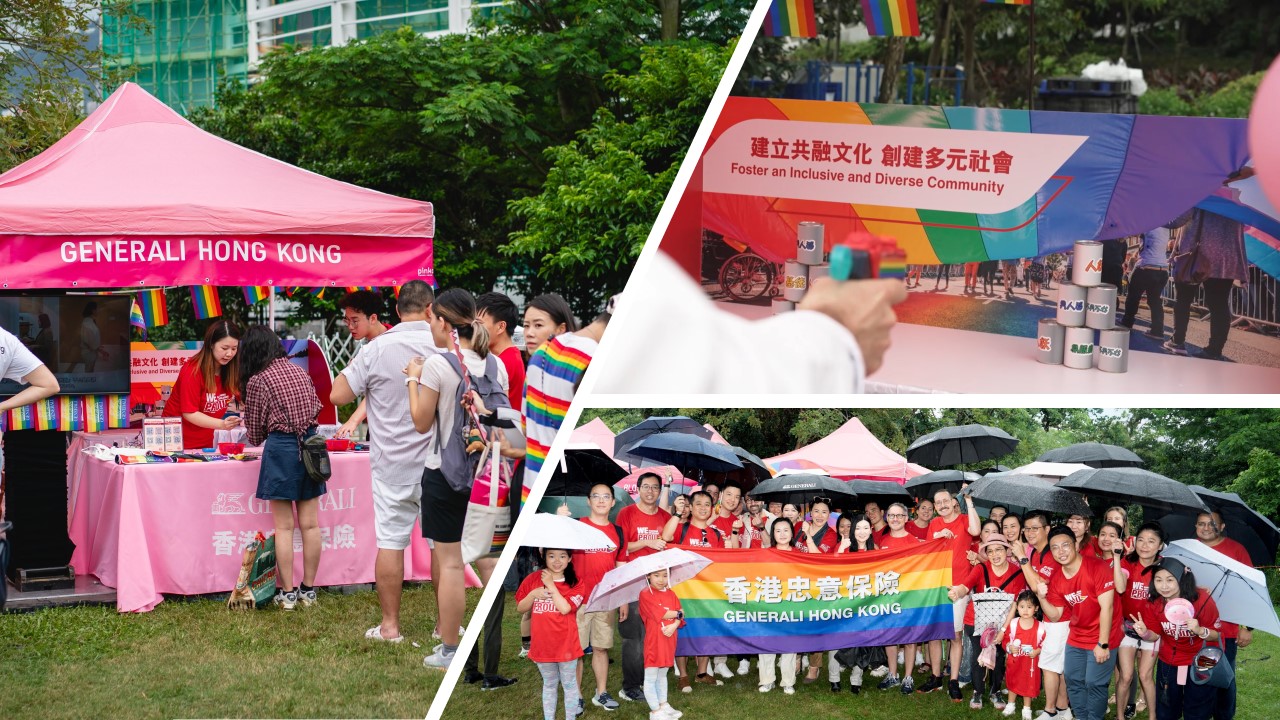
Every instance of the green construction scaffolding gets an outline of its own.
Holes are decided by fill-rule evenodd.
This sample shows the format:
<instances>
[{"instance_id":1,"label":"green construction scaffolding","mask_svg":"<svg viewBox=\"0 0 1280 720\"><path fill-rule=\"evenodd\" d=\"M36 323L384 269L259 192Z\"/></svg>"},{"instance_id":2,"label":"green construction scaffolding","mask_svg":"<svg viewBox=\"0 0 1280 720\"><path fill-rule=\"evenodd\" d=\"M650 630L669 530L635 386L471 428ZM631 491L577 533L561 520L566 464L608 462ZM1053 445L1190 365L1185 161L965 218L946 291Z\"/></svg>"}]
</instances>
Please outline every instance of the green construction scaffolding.
<instances>
[{"instance_id":1,"label":"green construction scaffolding","mask_svg":"<svg viewBox=\"0 0 1280 720\"><path fill-rule=\"evenodd\" d=\"M137 83L176 111L184 115L198 107L214 105L217 85L229 76L247 80L248 66L246 0L150 0L131 3L127 14L103 13L103 49L108 68L125 71L126 79Z\"/></svg>"}]
</instances>

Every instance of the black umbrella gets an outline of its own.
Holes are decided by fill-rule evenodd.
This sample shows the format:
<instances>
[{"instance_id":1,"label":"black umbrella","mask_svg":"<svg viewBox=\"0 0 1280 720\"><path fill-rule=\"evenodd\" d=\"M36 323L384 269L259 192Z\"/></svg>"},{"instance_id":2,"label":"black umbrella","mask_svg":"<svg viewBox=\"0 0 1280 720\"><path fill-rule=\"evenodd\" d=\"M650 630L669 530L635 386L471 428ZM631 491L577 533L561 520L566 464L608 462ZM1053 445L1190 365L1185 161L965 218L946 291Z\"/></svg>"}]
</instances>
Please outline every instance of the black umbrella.
<instances>
[{"instance_id":1,"label":"black umbrella","mask_svg":"<svg viewBox=\"0 0 1280 720\"><path fill-rule=\"evenodd\" d=\"M593 483L602 482L611 486L627 476L627 472L597 446L583 444L579 446L570 446L564 451L563 462L555 463L555 468L545 492L545 496L586 496Z\"/></svg>"},{"instance_id":2,"label":"black umbrella","mask_svg":"<svg viewBox=\"0 0 1280 720\"><path fill-rule=\"evenodd\" d=\"M991 506L1002 505L1015 512L1025 512L1029 510L1038 510L1066 515L1078 514L1088 517L1092 512L1079 494L1064 489L1038 477L1018 474L988 475L976 481L961 491L961 495L968 494L977 502L982 501Z\"/></svg>"},{"instance_id":3,"label":"black umbrella","mask_svg":"<svg viewBox=\"0 0 1280 720\"><path fill-rule=\"evenodd\" d=\"M951 469L931 472L920 475L907 481L903 487L908 493L918 499L931 499L938 490L946 490L954 495L960 489L963 484L978 480L981 476L976 473Z\"/></svg>"},{"instance_id":4,"label":"black umbrella","mask_svg":"<svg viewBox=\"0 0 1280 720\"><path fill-rule=\"evenodd\" d=\"M906 456L909 461L929 467L944 467L976 462L1004 456L1014 451L1020 441L999 428L975 424L944 428L919 438L907 449Z\"/></svg>"},{"instance_id":5,"label":"black umbrella","mask_svg":"<svg viewBox=\"0 0 1280 720\"><path fill-rule=\"evenodd\" d=\"M768 466L757 456L738 446L732 446L732 450L743 466L742 469L721 473L707 473L706 481L718 481L720 485L731 484L740 488L744 493L748 493L762 481L770 479L773 475Z\"/></svg>"},{"instance_id":6,"label":"black umbrella","mask_svg":"<svg viewBox=\"0 0 1280 720\"><path fill-rule=\"evenodd\" d=\"M692 469L714 472L726 472L742 469L743 465L731 447L713 442L694 435L681 433L661 433L650 435L626 447L616 455L620 460L624 457L634 457L664 465L672 465L684 471Z\"/></svg>"},{"instance_id":7,"label":"black umbrella","mask_svg":"<svg viewBox=\"0 0 1280 720\"><path fill-rule=\"evenodd\" d=\"M625 448L651 435L661 433L683 433L709 440L713 432L691 418L684 416L651 417L621 431L615 438L615 448ZM644 465L644 458L629 456L624 452L614 454L621 461L635 465Z\"/></svg>"},{"instance_id":8,"label":"black umbrella","mask_svg":"<svg viewBox=\"0 0 1280 720\"><path fill-rule=\"evenodd\" d=\"M840 504L852 502L857 495L846 482L826 475L808 474L786 474L777 476L759 484L749 495L767 502L778 502L800 504L810 503L815 497L828 497Z\"/></svg>"},{"instance_id":9,"label":"black umbrella","mask_svg":"<svg viewBox=\"0 0 1280 720\"><path fill-rule=\"evenodd\" d=\"M1145 464L1141 457L1127 449L1117 446L1093 442L1084 442L1050 450L1038 457L1036 461L1066 463L1082 463L1094 468L1138 467Z\"/></svg>"},{"instance_id":10,"label":"black umbrella","mask_svg":"<svg viewBox=\"0 0 1280 720\"><path fill-rule=\"evenodd\" d=\"M973 471L982 477L992 473L1007 473L1012 471L1013 469L1003 465L999 464L988 468L983 468Z\"/></svg>"},{"instance_id":11,"label":"black umbrella","mask_svg":"<svg viewBox=\"0 0 1280 720\"><path fill-rule=\"evenodd\" d=\"M1055 485L1059 488L1073 490L1087 496L1103 498L1109 501L1118 501L1125 504L1137 504L1167 512L1178 511L1199 511L1207 509L1201 499L1186 485L1156 473L1138 468L1127 467L1080 470L1068 476Z\"/></svg>"},{"instance_id":12,"label":"black umbrella","mask_svg":"<svg viewBox=\"0 0 1280 720\"><path fill-rule=\"evenodd\" d=\"M856 494L859 512L869 502L876 502L881 509L886 509L892 503L899 502L909 507L913 504L914 500L906 490L895 482L858 479L846 481L847 487Z\"/></svg>"}]
</instances>

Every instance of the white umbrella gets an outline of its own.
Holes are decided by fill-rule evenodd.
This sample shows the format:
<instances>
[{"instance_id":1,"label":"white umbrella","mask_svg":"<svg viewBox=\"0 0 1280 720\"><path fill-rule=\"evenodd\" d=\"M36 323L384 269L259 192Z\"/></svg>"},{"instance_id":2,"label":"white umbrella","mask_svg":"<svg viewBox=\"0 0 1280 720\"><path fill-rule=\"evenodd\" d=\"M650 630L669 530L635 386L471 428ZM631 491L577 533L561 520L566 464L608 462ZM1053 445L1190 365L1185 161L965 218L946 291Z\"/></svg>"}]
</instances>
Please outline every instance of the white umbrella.
<instances>
[{"instance_id":1,"label":"white umbrella","mask_svg":"<svg viewBox=\"0 0 1280 720\"><path fill-rule=\"evenodd\" d=\"M1079 470L1089 470L1090 466L1079 463L1063 463L1036 461L1011 470L1010 474L1018 474L1038 476L1055 483L1059 480L1066 477Z\"/></svg>"},{"instance_id":2,"label":"white umbrella","mask_svg":"<svg viewBox=\"0 0 1280 720\"><path fill-rule=\"evenodd\" d=\"M583 610L587 612L597 612L609 610L638 600L641 591L647 587L647 574L662 569L670 570L669 586L673 586L696 575L711 562L708 558L687 550L673 548L638 558L607 572L596 586Z\"/></svg>"},{"instance_id":3,"label":"white umbrella","mask_svg":"<svg viewBox=\"0 0 1280 720\"><path fill-rule=\"evenodd\" d=\"M571 517L539 512L533 514L529 521L530 525L521 541L522 546L574 550L587 550L610 549L616 547L609 537L600 530Z\"/></svg>"},{"instance_id":4,"label":"white umbrella","mask_svg":"<svg viewBox=\"0 0 1280 720\"><path fill-rule=\"evenodd\" d=\"M1178 559L1194 573L1198 585L1209 588L1223 620L1262 630L1280 637L1280 621L1271 603L1264 573L1228 557L1196 540L1174 540L1164 549L1163 556Z\"/></svg>"}]
</instances>

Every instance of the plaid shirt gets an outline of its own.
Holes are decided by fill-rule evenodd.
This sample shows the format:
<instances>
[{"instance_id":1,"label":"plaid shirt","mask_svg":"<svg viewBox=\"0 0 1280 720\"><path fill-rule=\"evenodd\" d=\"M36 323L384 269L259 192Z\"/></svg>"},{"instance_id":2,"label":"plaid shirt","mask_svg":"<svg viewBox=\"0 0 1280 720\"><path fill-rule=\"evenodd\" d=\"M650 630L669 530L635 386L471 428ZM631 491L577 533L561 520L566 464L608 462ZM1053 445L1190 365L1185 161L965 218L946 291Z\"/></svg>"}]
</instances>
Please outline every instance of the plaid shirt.
<instances>
[{"instance_id":1,"label":"plaid shirt","mask_svg":"<svg viewBox=\"0 0 1280 720\"><path fill-rule=\"evenodd\" d=\"M262 445L269 432L282 432L295 435L302 433L316 424L316 418L322 407L313 384L305 371L285 358L278 358L264 370L250 378L245 389L245 400L244 424L250 445Z\"/></svg>"}]
</instances>

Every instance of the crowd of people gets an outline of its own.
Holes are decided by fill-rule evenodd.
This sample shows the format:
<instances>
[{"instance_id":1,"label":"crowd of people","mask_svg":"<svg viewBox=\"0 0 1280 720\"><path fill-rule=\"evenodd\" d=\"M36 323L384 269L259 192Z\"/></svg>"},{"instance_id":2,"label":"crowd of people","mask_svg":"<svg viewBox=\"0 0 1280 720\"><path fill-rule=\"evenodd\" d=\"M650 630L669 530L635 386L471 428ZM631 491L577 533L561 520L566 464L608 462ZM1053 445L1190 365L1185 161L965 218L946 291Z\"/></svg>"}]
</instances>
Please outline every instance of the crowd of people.
<instances>
[{"instance_id":1,"label":"crowd of people","mask_svg":"<svg viewBox=\"0 0 1280 720\"><path fill-rule=\"evenodd\" d=\"M544 563L529 573L519 591L520 609L533 611L527 655L543 668L544 718L552 720L558 705L557 688L563 687L566 719L584 713L587 702L610 711L620 706L606 687L615 623L621 640L622 701L648 702L651 720L680 717L666 700L666 669L674 668L681 693L750 673L752 657L696 657L692 671L674 651L682 613L664 575L651 575L639 601L611 612L580 612L580 608L608 570L667 548L770 548L788 552L844 554L915 546L929 540L945 540L951 551L953 636L916 645L835 649L815 647L815 652L756 656L759 692L797 693L797 685L819 682L824 660L831 692L851 692L941 693L975 711L988 706L1004 716L1020 715L1025 720L1103 720L1111 703L1122 718L1230 720L1235 714L1235 684L1221 688L1188 680L1190 665L1202 647L1217 644L1234 669L1236 650L1252 642L1250 629L1221 620L1214 599L1183 563L1160 555L1168 539L1162 525L1150 521L1132 529L1125 507L1110 507L1095 521L1081 515L1054 518L1041 510L1018 514L996 505L983 519L970 497L943 489L913 504L837 503L820 496L805 504L770 502L742 494L738 486L709 484L688 495L672 495L669 480L650 472L639 477L635 504L624 507L611 522L613 488L601 482L590 489L587 522L610 538L616 548L596 551L540 550ZM1196 518L1196 538L1226 556L1250 565L1244 546L1226 537L1222 515L1207 511ZM1172 621L1165 608L1189 602L1187 619ZM579 692L586 664L594 673L594 691ZM577 642L569 638L576 613Z\"/></svg>"}]
</instances>

